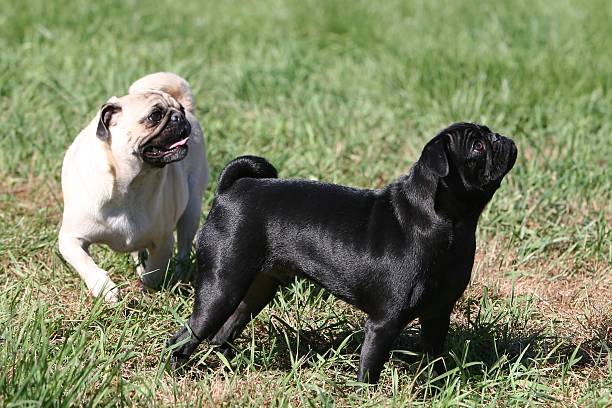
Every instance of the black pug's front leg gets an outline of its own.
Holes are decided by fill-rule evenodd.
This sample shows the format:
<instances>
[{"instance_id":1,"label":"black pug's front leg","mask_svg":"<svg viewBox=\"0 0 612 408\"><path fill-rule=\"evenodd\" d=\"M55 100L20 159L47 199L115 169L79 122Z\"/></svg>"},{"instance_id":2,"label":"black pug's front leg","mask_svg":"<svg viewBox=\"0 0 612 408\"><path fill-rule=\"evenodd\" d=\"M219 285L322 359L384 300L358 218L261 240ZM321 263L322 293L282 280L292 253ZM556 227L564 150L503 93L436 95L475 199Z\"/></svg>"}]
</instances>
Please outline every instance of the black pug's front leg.
<instances>
[{"instance_id":1,"label":"black pug's front leg","mask_svg":"<svg viewBox=\"0 0 612 408\"><path fill-rule=\"evenodd\" d=\"M395 340L403 328L403 324L399 321L395 320L385 321L378 321L368 318L364 327L365 337L360 356L360 361L357 381L373 384L378 382L384 363L389 359L391 348Z\"/></svg>"},{"instance_id":2,"label":"black pug's front leg","mask_svg":"<svg viewBox=\"0 0 612 408\"><path fill-rule=\"evenodd\" d=\"M449 307L435 316L425 317L419 317L420 327L420 331L422 350L430 356L434 358L439 357L442 353L446 337L447 337L450 321L450 317L454 304L454 303ZM439 374L445 372L446 368L443 361L439 360L434 365L434 370Z\"/></svg>"}]
</instances>

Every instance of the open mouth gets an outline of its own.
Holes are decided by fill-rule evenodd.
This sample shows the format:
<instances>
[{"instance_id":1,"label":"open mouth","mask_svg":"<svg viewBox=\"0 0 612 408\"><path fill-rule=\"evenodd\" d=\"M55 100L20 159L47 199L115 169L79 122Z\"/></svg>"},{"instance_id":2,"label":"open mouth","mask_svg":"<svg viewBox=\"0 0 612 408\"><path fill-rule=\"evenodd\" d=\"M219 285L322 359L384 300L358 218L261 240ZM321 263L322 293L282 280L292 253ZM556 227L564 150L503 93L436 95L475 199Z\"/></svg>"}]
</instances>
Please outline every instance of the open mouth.
<instances>
[{"instance_id":1,"label":"open mouth","mask_svg":"<svg viewBox=\"0 0 612 408\"><path fill-rule=\"evenodd\" d=\"M141 146L140 153L143 161L155 167L163 167L167 164L181 160L186 157L188 150L188 143L191 132L191 127L189 123L181 112L168 110L162 122L155 123L156 127L147 142Z\"/></svg>"},{"instance_id":2,"label":"open mouth","mask_svg":"<svg viewBox=\"0 0 612 408\"><path fill-rule=\"evenodd\" d=\"M173 162L181 160L185 157L188 151L188 144L189 136L177 140L168 145L159 144L149 145L142 150L142 156L144 161L155 166L160 167Z\"/></svg>"}]
</instances>

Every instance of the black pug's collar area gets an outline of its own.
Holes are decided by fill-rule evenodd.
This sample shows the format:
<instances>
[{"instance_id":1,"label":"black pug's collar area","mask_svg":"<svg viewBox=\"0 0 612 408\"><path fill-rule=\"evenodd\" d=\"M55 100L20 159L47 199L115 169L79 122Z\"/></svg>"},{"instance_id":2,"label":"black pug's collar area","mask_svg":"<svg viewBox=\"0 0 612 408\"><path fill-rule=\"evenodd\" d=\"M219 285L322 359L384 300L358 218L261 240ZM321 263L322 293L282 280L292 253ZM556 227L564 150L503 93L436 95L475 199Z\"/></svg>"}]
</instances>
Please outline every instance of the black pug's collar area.
<instances>
[{"instance_id":1,"label":"black pug's collar area","mask_svg":"<svg viewBox=\"0 0 612 408\"><path fill-rule=\"evenodd\" d=\"M296 275L313 280L339 298L367 313L358 374L358 381L377 382L394 341L404 326L414 319L419 318L423 351L436 356L442 352L452 309L469 282L475 254L475 233L479 215L515 162L517 151L513 141L490 131L487 127L468 123L458 123L443 130L426 145L418 161L407 174L381 190L363 190L313 181L277 179L276 169L262 157L244 156L231 161L220 174L217 194L207 220L200 232L197 247L197 272L195 304L187 325L168 341L173 348L172 362L174 366L186 360L204 338L225 348L270 301L285 278Z\"/></svg>"}]
</instances>

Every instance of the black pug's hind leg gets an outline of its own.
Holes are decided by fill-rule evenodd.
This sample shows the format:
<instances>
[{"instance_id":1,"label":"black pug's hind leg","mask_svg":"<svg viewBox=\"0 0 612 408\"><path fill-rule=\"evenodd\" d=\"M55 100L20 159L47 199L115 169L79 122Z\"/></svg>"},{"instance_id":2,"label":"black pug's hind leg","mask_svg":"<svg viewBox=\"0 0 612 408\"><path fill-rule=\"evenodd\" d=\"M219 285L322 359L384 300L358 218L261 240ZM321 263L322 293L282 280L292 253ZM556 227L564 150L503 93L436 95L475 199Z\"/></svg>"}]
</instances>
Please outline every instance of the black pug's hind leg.
<instances>
[{"instance_id":1,"label":"black pug's hind leg","mask_svg":"<svg viewBox=\"0 0 612 408\"><path fill-rule=\"evenodd\" d=\"M221 346L221 351L225 353L229 351L230 342L241 333L244 328L273 298L279 286L279 282L271 276L260 273L251 285L247 293L231 316L227 319L223 325L211 340L211 344Z\"/></svg>"},{"instance_id":2,"label":"black pug's hind leg","mask_svg":"<svg viewBox=\"0 0 612 408\"><path fill-rule=\"evenodd\" d=\"M381 322L368 318L364 327L365 337L361 352L358 376L358 381L374 384L378 382L384 364L389 358L391 348L395 340L401 331L403 324L396 320Z\"/></svg>"},{"instance_id":3,"label":"black pug's hind leg","mask_svg":"<svg viewBox=\"0 0 612 408\"><path fill-rule=\"evenodd\" d=\"M257 272L253 270L224 269L206 271L200 275L192 314L188 320L188 328L184 327L169 340L167 345L171 346L189 338L186 343L172 351L171 363L174 368L179 363L188 359L202 341L215 334L223 324L232 314L246 294L249 287Z\"/></svg>"}]
</instances>

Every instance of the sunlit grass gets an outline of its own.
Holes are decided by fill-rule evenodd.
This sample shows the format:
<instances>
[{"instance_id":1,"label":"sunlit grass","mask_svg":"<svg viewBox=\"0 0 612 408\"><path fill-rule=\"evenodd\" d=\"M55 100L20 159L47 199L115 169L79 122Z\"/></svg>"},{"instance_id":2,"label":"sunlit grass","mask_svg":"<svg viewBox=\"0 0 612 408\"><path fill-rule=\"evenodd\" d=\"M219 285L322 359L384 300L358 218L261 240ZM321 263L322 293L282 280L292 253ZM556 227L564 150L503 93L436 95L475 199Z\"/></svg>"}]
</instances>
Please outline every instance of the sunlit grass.
<instances>
[{"instance_id":1,"label":"sunlit grass","mask_svg":"<svg viewBox=\"0 0 612 408\"><path fill-rule=\"evenodd\" d=\"M611 320L612 206L609 159L612 152L612 62L612 7L608 1L408 2L329 1L185 2L58 2L32 1L3 5L0 20L0 397L2 405L260 405L369 406L383 405L604 406L612 404ZM167 69L185 76L194 88L198 115L205 129L213 180L227 161L245 152L266 156L285 177L312 178L363 187L380 187L409 169L426 140L453 121L476 121L513 138L519 147L519 161L481 218L473 282L453 315L446 353L447 374L433 373L431 363L411 351L418 340L418 324L412 323L404 332L377 388L355 383L362 332L363 315L306 282L298 281L282 292L237 341L235 355L229 361L204 344L187 368L176 374L167 370L164 344L190 314L192 297L170 291L141 295L130 258L102 248L93 251L96 258L124 287L125 299L113 308L92 300L75 272L60 259L56 239L62 206L59 177L63 153L73 138L111 95L125 93L130 83L142 74ZM214 180L205 195L206 210L211 203Z\"/></svg>"}]
</instances>

